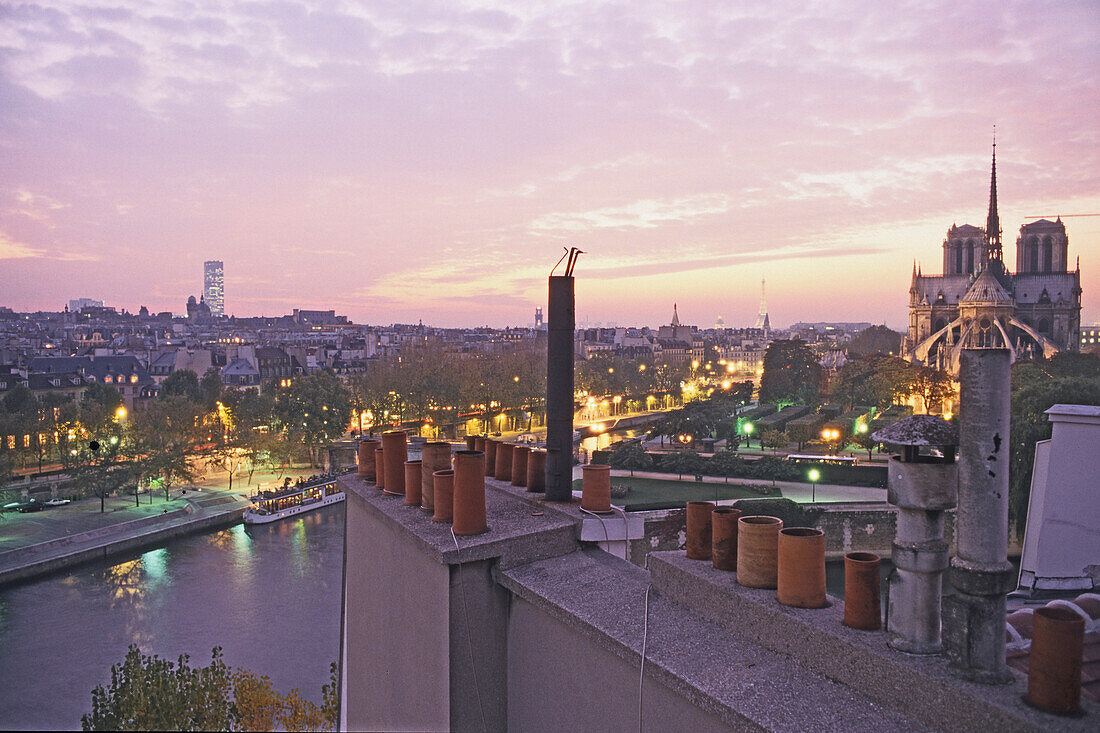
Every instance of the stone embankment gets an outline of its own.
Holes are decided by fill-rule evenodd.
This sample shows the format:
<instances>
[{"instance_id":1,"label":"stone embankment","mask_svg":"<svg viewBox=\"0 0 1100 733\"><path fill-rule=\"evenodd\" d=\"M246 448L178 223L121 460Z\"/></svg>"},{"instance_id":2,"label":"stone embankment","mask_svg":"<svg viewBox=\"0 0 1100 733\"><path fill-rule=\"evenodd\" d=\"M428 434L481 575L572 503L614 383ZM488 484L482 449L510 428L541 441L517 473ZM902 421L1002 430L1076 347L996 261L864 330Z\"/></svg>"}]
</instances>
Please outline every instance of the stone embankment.
<instances>
[{"instance_id":1,"label":"stone embankment","mask_svg":"<svg viewBox=\"0 0 1100 733\"><path fill-rule=\"evenodd\" d=\"M239 521L248 502L243 499L227 496L187 501L185 506L164 513L116 523L90 530L42 542L14 548L0 554L0 586L26 580L79 564L158 544L176 537L201 531L235 524Z\"/></svg>"}]
</instances>

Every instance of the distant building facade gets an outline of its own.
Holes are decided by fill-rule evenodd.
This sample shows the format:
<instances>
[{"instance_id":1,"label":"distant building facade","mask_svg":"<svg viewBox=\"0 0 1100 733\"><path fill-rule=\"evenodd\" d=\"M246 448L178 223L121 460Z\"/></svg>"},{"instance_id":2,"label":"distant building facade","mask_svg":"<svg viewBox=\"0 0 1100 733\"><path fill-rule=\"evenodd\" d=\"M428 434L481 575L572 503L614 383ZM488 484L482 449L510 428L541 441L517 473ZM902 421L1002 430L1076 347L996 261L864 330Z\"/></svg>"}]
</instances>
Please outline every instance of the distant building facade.
<instances>
[{"instance_id":1,"label":"distant building facade","mask_svg":"<svg viewBox=\"0 0 1100 733\"><path fill-rule=\"evenodd\" d=\"M1100 325L1093 325L1080 328L1080 333L1079 350L1083 352L1094 353L1100 353Z\"/></svg>"},{"instance_id":2,"label":"distant building facade","mask_svg":"<svg viewBox=\"0 0 1100 733\"><path fill-rule=\"evenodd\" d=\"M76 313L80 312L84 308L104 308L104 301L87 298L77 298L69 301L69 311Z\"/></svg>"},{"instance_id":3,"label":"distant building facade","mask_svg":"<svg viewBox=\"0 0 1100 733\"><path fill-rule=\"evenodd\" d=\"M914 263L910 292L908 332L904 344L904 356L914 363L932 366L957 374L961 350L966 346L1009 348L1016 358L1037 356L1048 357L1060 351L1078 350L1081 303L1080 268L1069 271L1068 239L1063 221L1042 219L1022 226L1016 244L1016 273L1010 273L1004 264L997 201L995 145L986 228L982 229L968 224L950 227L943 244L943 275L926 276Z\"/></svg>"},{"instance_id":4,"label":"distant building facade","mask_svg":"<svg viewBox=\"0 0 1100 733\"><path fill-rule=\"evenodd\" d=\"M209 306L211 316L216 317L224 316L224 269L222 261L205 261L204 266L204 281L203 296L205 303Z\"/></svg>"}]
</instances>

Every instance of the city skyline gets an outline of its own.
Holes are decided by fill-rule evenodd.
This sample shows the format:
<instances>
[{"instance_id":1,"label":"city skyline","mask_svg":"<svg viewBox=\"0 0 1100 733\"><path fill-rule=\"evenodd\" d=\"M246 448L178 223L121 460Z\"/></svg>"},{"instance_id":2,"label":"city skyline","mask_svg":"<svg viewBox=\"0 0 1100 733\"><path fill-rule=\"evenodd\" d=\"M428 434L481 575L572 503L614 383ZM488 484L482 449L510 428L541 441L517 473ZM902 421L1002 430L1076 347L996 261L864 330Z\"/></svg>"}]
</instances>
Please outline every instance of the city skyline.
<instances>
[{"instance_id":1,"label":"city skyline","mask_svg":"<svg viewBox=\"0 0 1100 733\"><path fill-rule=\"evenodd\" d=\"M868 321L903 327L912 262L939 273L944 235L952 224L985 222L991 126L997 125L1000 210L1007 259L1014 258L1016 234L1029 217L1065 215L1070 251L1081 256L1084 324L1100 320L1100 216L1100 192L1097 108L1098 12L1081 4L949 4L909 9L771 3L721 12L708 4L548 4L519 10L480 2L442 9L410 5L282 2L203 13L184 3L44 2L1 9L0 138L9 162L0 184L0 257L5 305L21 310L60 310L69 299L90 295L122 308L182 312L187 296L202 294L202 263L213 256L227 264L231 315L274 315L300 308L335 309L360 323L429 323L440 326L525 325L545 299L545 277L567 244L586 250L577 267L577 320L658 326L669 321L674 301L684 322L710 328L720 314L731 328L753 324L765 276L771 321Z\"/></svg>"}]
</instances>

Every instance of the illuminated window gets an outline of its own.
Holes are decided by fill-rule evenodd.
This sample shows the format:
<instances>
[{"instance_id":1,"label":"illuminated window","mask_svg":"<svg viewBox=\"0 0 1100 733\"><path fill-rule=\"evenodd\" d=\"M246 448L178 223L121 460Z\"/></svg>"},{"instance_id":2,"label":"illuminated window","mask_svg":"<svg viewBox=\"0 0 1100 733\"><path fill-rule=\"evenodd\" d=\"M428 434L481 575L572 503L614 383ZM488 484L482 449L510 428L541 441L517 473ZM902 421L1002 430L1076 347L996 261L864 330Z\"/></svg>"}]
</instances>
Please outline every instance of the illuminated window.
<instances>
[{"instance_id":1,"label":"illuminated window","mask_svg":"<svg viewBox=\"0 0 1100 733\"><path fill-rule=\"evenodd\" d=\"M7 446L9 450L15 450L15 436L10 434L7 438Z\"/></svg>"},{"instance_id":2,"label":"illuminated window","mask_svg":"<svg viewBox=\"0 0 1100 733\"><path fill-rule=\"evenodd\" d=\"M138 377L136 374L132 375L130 381L135 384L138 382Z\"/></svg>"},{"instance_id":3,"label":"illuminated window","mask_svg":"<svg viewBox=\"0 0 1100 733\"><path fill-rule=\"evenodd\" d=\"M27 434L23 436L24 449L25 448L29 448L30 446L30 436L31 435Z\"/></svg>"},{"instance_id":4,"label":"illuminated window","mask_svg":"<svg viewBox=\"0 0 1100 733\"><path fill-rule=\"evenodd\" d=\"M112 383L114 378L110 375L106 375L104 379L105 384L106 383Z\"/></svg>"}]
</instances>

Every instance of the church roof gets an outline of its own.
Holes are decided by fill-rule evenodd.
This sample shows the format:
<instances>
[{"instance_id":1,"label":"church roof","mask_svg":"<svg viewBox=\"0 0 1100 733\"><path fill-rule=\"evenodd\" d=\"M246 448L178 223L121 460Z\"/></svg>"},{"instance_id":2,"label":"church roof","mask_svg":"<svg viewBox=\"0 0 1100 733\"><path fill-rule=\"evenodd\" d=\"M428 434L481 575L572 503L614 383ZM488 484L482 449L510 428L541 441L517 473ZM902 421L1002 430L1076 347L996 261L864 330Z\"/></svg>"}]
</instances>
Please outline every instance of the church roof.
<instances>
[{"instance_id":1,"label":"church roof","mask_svg":"<svg viewBox=\"0 0 1100 733\"><path fill-rule=\"evenodd\" d=\"M1051 221L1047 219L1039 219L1023 225L1021 229L1026 231L1031 229L1064 228L1064 224L1059 221Z\"/></svg>"},{"instance_id":2,"label":"church roof","mask_svg":"<svg viewBox=\"0 0 1100 733\"><path fill-rule=\"evenodd\" d=\"M990 268L985 267L969 288L964 296L960 299L960 303L983 304L1005 304L1015 302L1012 297L1000 283Z\"/></svg>"},{"instance_id":3,"label":"church roof","mask_svg":"<svg viewBox=\"0 0 1100 733\"><path fill-rule=\"evenodd\" d=\"M980 228L969 224L964 224L953 228L953 231L958 233L973 234L980 234L985 231Z\"/></svg>"}]
</instances>

